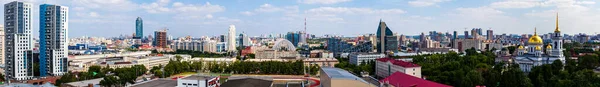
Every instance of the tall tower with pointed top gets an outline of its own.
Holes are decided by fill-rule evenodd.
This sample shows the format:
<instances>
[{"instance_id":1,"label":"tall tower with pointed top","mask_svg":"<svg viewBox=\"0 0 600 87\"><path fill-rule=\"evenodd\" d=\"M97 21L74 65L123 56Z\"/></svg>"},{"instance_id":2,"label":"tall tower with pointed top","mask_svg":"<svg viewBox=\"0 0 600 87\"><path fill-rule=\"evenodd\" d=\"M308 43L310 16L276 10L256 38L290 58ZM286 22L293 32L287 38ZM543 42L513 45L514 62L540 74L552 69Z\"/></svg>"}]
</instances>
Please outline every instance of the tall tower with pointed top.
<instances>
[{"instance_id":1,"label":"tall tower with pointed top","mask_svg":"<svg viewBox=\"0 0 600 87\"><path fill-rule=\"evenodd\" d=\"M559 57L564 58L563 55L564 57L562 50L563 40L563 36L562 38L561 32L559 28L559 24L558 13L556 13L556 26L552 39L552 43L551 43L553 48L552 49L551 56L555 56Z\"/></svg>"}]
</instances>

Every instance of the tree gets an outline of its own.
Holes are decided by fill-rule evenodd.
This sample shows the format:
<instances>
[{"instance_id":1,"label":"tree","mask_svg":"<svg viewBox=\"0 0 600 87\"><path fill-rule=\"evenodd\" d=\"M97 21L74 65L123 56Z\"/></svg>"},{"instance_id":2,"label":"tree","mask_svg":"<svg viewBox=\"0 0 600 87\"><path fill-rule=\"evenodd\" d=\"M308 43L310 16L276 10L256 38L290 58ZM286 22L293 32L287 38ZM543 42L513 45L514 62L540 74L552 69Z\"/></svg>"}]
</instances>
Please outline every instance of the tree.
<instances>
[{"instance_id":1,"label":"tree","mask_svg":"<svg viewBox=\"0 0 600 87\"><path fill-rule=\"evenodd\" d=\"M121 82L119 82L121 81L117 78L113 76L107 76L102 79L104 80L101 80L99 84L104 87L121 87L125 84Z\"/></svg>"}]
</instances>

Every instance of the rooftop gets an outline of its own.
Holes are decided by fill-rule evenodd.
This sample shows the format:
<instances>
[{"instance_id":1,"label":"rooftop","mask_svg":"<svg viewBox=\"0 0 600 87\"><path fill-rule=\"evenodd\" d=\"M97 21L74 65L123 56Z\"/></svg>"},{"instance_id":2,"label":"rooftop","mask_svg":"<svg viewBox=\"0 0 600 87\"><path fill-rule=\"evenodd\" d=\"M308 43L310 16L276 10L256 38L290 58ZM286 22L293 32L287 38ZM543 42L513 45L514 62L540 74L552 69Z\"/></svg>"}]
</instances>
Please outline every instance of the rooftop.
<instances>
[{"instance_id":1,"label":"rooftop","mask_svg":"<svg viewBox=\"0 0 600 87\"><path fill-rule=\"evenodd\" d=\"M177 81L175 80L162 79L158 79L156 80L148 81L146 82L132 85L131 87L173 87L177 86Z\"/></svg>"},{"instance_id":2,"label":"rooftop","mask_svg":"<svg viewBox=\"0 0 600 87\"><path fill-rule=\"evenodd\" d=\"M203 80L217 78L213 76L204 76L193 75L189 76L181 79L188 80Z\"/></svg>"},{"instance_id":3,"label":"rooftop","mask_svg":"<svg viewBox=\"0 0 600 87\"><path fill-rule=\"evenodd\" d=\"M400 72L396 72L391 75L379 81L382 83L386 83L395 87L453 87L451 86L450 86L434 82L426 80L409 75Z\"/></svg>"},{"instance_id":4,"label":"rooftop","mask_svg":"<svg viewBox=\"0 0 600 87\"><path fill-rule=\"evenodd\" d=\"M95 84L93 85L99 84L102 79L103 81L103 78L96 78L98 79L94 79L81 81L66 83L68 85L77 87L81 87L88 86L88 84Z\"/></svg>"},{"instance_id":5,"label":"rooftop","mask_svg":"<svg viewBox=\"0 0 600 87\"><path fill-rule=\"evenodd\" d=\"M342 79L355 80L360 81L365 83L369 83L360 78L356 76L345 70L340 69L338 68L322 67L322 69L326 75L332 79Z\"/></svg>"},{"instance_id":6,"label":"rooftop","mask_svg":"<svg viewBox=\"0 0 600 87\"><path fill-rule=\"evenodd\" d=\"M384 62L388 62L388 61L395 65L401 66L406 68L411 67L421 67L417 64L411 63L410 62L406 62L401 60L397 60L392 58L380 58L375 60L378 60L376 61Z\"/></svg>"},{"instance_id":7,"label":"rooftop","mask_svg":"<svg viewBox=\"0 0 600 87\"><path fill-rule=\"evenodd\" d=\"M244 78L242 79L235 79L229 80L221 85L221 87L270 87L272 85L273 81L269 80L260 79L254 78Z\"/></svg>"}]
</instances>

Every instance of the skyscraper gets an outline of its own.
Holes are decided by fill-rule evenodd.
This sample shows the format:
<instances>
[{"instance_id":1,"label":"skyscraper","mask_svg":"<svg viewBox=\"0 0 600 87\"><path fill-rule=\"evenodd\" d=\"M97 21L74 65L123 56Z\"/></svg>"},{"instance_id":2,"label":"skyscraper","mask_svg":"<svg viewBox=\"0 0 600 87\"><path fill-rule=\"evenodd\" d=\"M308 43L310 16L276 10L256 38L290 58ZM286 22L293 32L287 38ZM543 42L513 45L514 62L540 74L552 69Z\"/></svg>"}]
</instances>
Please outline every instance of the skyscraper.
<instances>
[{"instance_id":1,"label":"skyscraper","mask_svg":"<svg viewBox=\"0 0 600 87\"><path fill-rule=\"evenodd\" d=\"M285 38L289 41L296 47L298 47L298 43L300 43L300 38L303 36L299 33L292 32L288 32L285 36Z\"/></svg>"},{"instance_id":2,"label":"skyscraper","mask_svg":"<svg viewBox=\"0 0 600 87\"><path fill-rule=\"evenodd\" d=\"M5 45L4 46L5 42L5 33L4 29L5 30L3 25L0 24L0 65L4 65L5 64L4 59L5 61L4 57L5 55L4 51L5 47L4 49Z\"/></svg>"},{"instance_id":3,"label":"skyscraper","mask_svg":"<svg viewBox=\"0 0 600 87\"><path fill-rule=\"evenodd\" d=\"M487 30L487 39L489 40L493 40L494 38L493 30Z\"/></svg>"},{"instance_id":4,"label":"skyscraper","mask_svg":"<svg viewBox=\"0 0 600 87\"><path fill-rule=\"evenodd\" d=\"M468 31L464 31L464 37L465 39L470 38L469 32Z\"/></svg>"},{"instance_id":5,"label":"skyscraper","mask_svg":"<svg viewBox=\"0 0 600 87\"><path fill-rule=\"evenodd\" d=\"M39 18L40 26L39 30L40 34L39 36L40 40L40 55L39 57L40 61L39 66L40 76L43 77L49 74L55 76L59 75L63 75L67 70L68 39L68 7L56 5L46 4L41 4L40 7L40 13Z\"/></svg>"},{"instance_id":6,"label":"skyscraper","mask_svg":"<svg viewBox=\"0 0 600 87\"><path fill-rule=\"evenodd\" d=\"M155 31L154 35L155 35L153 44L155 47L162 48L166 48L167 46L167 29L165 29L161 30Z\"/></svg>"},{"instance_id":7,"label":"skyscraper","mask_svg":"<svg viewBox=\"0 0 600 87\"><path fill-rule=\"evenodd\" d=\"M393 35L393 32L387 27L386 23L380 20L379 26L377 31L377 35L376 35L378 39L377 52L380 53L385 53L386 51L397 52L398 50L398 44L397 37Z\"/></svg>"},{"instance_id":8,"label":"skyscraper","mask_svg":"<svg viewBox=\"0 0 600 87\"><path fill-rule=\"evenodd\" d=\"M141 17L137 17L136 22L136 32L134 38L135 39L141 39L143 36L143 19L142 21Z\"/></svg>"},{"instance_id":9,"label":"skyscraper","mask_svg":"<svg viewBox=\"0 0 600 87\"><path fill-rule=\"evenodd\" d=\"M235 30L235 25L230 25L229 28L227 43L228 44L227 49L228 52L235 52L236 50L236 40L235 36L236 30L235 32L236 28Z\"/></svg>"},{"instance_id":10,"label":"skyscraper","mask_svg":"<svg viewBox=\"0 0 600 87\"><path fill-rule=\"evenodd\" d=\"M4 5L4 16L5 31L4 31L6 35L5 40L6 40L5 47L5 73L8 78L6 79L17 80L22 80L31 79L33 76L33 69L32 65L33 63L32 50L33 46L32 39L32 28L31 24L32 20L32 13L33 5L30 3L21 2L17 1L13 1Z\"/></svg>"}]
</instances>

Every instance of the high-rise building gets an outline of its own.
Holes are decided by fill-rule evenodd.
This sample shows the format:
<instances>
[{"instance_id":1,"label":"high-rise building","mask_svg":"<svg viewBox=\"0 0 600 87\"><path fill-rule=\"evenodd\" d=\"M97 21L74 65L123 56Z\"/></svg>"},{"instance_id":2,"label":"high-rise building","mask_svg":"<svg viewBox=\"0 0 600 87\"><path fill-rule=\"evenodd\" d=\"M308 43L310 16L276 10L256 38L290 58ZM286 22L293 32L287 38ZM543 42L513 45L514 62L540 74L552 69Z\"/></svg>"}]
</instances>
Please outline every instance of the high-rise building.
<instances>
[{"instance_id":1,"label":"high-rise building","mask_svg":"<svg viewBox=\"0 0 600 87\"><path fill-rule=\"evenodd\" d=\"M40 7L40 26L39 30L40 34L39 36L40 42L40 53L39 60L40 58L39 66L40 76L43 77L49 74L55 76L62 75L67 72L67 68L68 64L67 62L68 48L68 17L68 7L56 5L46 4L42 4Z\"/></svg>"},{"instance_id":2,"label":"high-rise building","mask_svg":"<svg viewBox=\"0 0 600 87\"><path fill-rule=\"evenodd\" d=\"M398 50L398 43L397 38L389 28L390 27L387 27L386 23L380 20L379 26L377 32L378 43L377 48L377 52L380 53L384 53L387 51L395 52L395 54Z\"/></svg>"},{"instance_id":3,"label":"high-rise building","mask_svg":"<svg viewBox=\"0 0 600 87\"><path fill-rule=\"evenodd\" d=\"M141 39L143 36L143 21L141 17L137 17L136 22L136 32L134 38L137 39Z\"/></svg>"},{"instance_id":4,"label":"high-rise building","mask_svg":"<svg viewBox=\"0 0 600 87\"><path fill-rule=\"evenodd\" d=\"M298 47L298 43L300 42L300 38L303 36L299 33L292 32L288 32L285 37L288 41L289 41L296 47Z\"/></svg>"},{"instance_id":5,"label":"high-rise building","mask_svg":"<svg viewBox=\"0 0 600 87\"><path fill-rule=\"evenodd\" d=\"M496 38L494 38L493 30L487 30L487 38L488 40L492 40Z\"/></svg>"},{"instance_id":6,"label":"high-rise building","mask_svg":"<svg viewBox=\"0 0 600 87\"><path fill-rule=\"evenodd\" d=\"M230 25L229 28L229 30L227 38L228 38L227 41L227 51L230 52L235 52L236 50L236 37L235 39L236 30L235 25Z\"/></svg>"},{"instance_id":7,"label":"high-rise building","mask_svg":"<svg viewBox=\"0 0 600 87\"><path fill-rule=\"evenodd\" d=\"M33 45L32 36L33 38L32 31L32 13L33 5L30 3L14 1L4 5L4 16L5 31L4 31L6 35L5 40L6 40L5 47L5 73L8 78L6 79L15 80L22 80L31 79L33 76L33 68L32 66L33 62L32 51Z\"/></svg>"},{"instance_id":8,"label":"high-rise building","mask_svg":"<svg viewBox=\"0 0 600 87\"><path fill-rule=\"evenodd\" d=\"M4 59L5 61L4 57L5 55L4 50L5 44L4 46L5 42L5 35L4 26L0 24L0 65L4 65L5 64ZM3 71L2 73L4 73Z\"/></svg>"},{"instance_id":9,"label":"high-rise building","mask_svg":"<svg viewBox=\"0 0 600 87\"><path fill-rule=\"evenodd\" d=\"M167 46L167 32L166 30L168 29L165 29L161 30L155 31L154 35L155 35L153 44L154 44L155 47L162 48L166 48Z\"/></svg>"},{"instance_id":10,"label":"high-rise building","mask_svg":"<svg viewBox=\"0 0 600 87\"><path fill-rule=\"evenodd\" d=\"M239 34L238 41L239 48L240 46L242 49L246 47L246 46L250 46L251 45L250 41L251 43L250 39L246 34L242 33L243 34Z\"/></svg>"},{"instance_id":11,"label":"high-rise building","mask_svg":"<svg viewBox=\"0 0 600 87\"><path fill-rule=\"evenodd\" d=\"M470 38L469 33L468 31L464 31L464 37L465 39Z\"/></svg>"}]
</instances>

